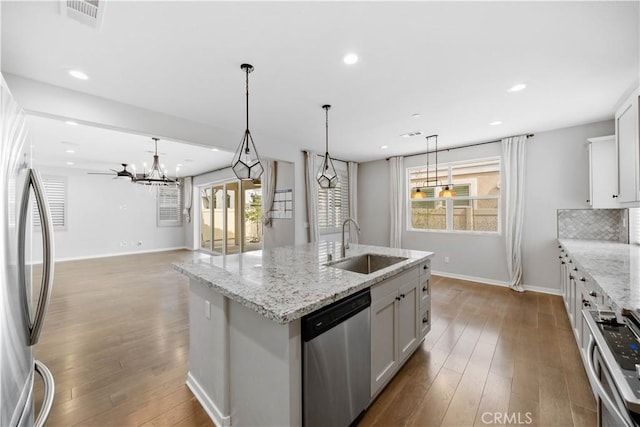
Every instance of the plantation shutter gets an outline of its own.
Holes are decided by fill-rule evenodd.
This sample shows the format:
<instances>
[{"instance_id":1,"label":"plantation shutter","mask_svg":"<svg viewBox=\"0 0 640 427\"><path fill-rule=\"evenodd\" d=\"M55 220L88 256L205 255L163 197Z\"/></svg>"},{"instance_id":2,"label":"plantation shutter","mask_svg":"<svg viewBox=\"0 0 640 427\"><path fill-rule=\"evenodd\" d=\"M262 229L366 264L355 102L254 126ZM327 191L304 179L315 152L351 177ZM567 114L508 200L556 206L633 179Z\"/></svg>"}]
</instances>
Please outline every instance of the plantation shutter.
<instances>
[{"instance_id":1,"label":"plantation shutter","mask_svg":"<svg viewBox=\"0 0 640 427\"><path fill-rule=\"evenodd\" d=\"M339 232L343 222L349 217L349 207L348 176L347 165L345 162L334 160L334 163L338 177L338 183L335 189L326 189L318 188L318 225L321 234L334 233Z\"/></svg>"},{"instance_id":2,"label":"plantation shutter","mask_svg":"<svg viewBox=\"0 0 640 427\"><path fill-rule=\"evenodd\" d=\"M158 195L157 199L158 203L158 226L179 226L182 224L181 205L181 190L179 186L162 186L158 188Z\"/></svg>"},{"instance_id":3,"label":"plantation shutter","mask_svg":"<svg viewBox=\"0 0 640 427\"><path fill-rule=\"evenodd\" d=\"M54 229L63 229L67 228L66 205L67 180L63 177L44 177L42 179L47 201L51 215ZM35 197L31 194L31 204L33 208L33 223L36 228L41 226L39 210L35 201Z\"/></svg>"}]
</instances>

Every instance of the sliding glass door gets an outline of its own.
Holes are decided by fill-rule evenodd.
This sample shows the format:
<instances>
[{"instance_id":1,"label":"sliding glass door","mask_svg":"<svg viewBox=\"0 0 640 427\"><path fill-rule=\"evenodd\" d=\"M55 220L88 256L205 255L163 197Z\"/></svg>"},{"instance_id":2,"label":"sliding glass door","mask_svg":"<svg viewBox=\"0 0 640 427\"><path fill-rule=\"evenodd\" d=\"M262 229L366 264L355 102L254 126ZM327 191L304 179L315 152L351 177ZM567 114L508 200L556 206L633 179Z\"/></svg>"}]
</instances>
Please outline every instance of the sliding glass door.
<instances>
[{"instance_id":1,"label":"sliding glass door","mask_svg":"<svg viewBox=\"0 0 640 427\"><path fill-rule=\"evenodd\" d=\"M200 248L209 251L220 254L230 254L262 249L261 198L260 183L233 181L224 183L200 188L201 199L200 220Z\"/></svg>"}]
</instances>

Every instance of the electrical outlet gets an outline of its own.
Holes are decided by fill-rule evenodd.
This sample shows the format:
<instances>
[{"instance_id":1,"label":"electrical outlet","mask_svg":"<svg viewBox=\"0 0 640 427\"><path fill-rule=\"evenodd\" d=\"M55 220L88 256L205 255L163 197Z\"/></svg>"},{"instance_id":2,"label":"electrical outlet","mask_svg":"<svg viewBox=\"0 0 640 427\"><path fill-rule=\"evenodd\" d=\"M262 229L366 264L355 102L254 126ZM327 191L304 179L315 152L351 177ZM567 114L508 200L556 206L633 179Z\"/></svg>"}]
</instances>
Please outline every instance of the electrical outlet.
<instances>
[{"instance_id":1,"label":"electrical outlet","mask_svg":"<svg viewBox=\"0 0 640 427\"><path fill-rule=\"evenodd\" d=\"M210 301L206 300L205 303L205 315L206 319L211 319L211 312Z\"/></svg>"},{"instance_id":2,"label":"electrical outlet","mask_svg":"<svg viewBox=\"0 0 640 427\"><path fill-rule=\"evenodd\" d=\"M448 263L450 262L450 258L447 256L445 256L444 259L444 263Z\"/></svg>"},{"instance_id":3,"label":"electrical outlet","mask_svg":"<svg viewBox=\"0 0 640 427\"><path fill-rule=\"evenodd\" d=\"M137 244L137 246L142 246L143 244L143 242L142 241L138 241Z\"/></svg>"}]
</instances>

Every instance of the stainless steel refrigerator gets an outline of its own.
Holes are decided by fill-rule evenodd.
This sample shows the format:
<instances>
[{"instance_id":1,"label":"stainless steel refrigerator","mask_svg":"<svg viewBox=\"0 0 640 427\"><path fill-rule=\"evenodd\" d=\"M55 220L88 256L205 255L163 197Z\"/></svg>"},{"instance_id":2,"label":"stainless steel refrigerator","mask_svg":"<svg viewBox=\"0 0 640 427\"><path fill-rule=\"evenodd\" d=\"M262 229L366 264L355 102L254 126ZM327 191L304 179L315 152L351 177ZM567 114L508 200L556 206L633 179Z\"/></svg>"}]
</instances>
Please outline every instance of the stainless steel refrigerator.
<instances>
[{"instance_id":1,"label":"stainless steel refrigerator","mask_svg":"<svg viewBox=\"0 0 640 427\"><path fill-rule=\"evenodd\" d=\"M2 281L0 285L0 426L19 426L44 425L53 404L54 384L50 371L33 357L33 347L38 341L46 313L53 282L54 261L53 244L53 227L40 174L31 167L31 146L24 113L13 98L2 76L0 75L0 192L0 277ZM42 375L44 386L44 398L38 414L34 414L34 401L33 386L35 373ZM42 245L42 260L31 259L31 249L36 245ZM34 211L39 219L37 229L33 221Z\"/></svg>"}]
</instances>

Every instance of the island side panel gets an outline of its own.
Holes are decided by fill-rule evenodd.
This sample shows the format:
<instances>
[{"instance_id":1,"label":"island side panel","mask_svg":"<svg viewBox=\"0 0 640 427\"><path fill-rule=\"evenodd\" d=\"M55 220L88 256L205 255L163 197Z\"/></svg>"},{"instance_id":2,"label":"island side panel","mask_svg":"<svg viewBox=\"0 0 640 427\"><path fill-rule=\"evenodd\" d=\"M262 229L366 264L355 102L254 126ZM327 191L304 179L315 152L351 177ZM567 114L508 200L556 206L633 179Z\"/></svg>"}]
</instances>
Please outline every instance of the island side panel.
<instances>
[{"instance_id":1,"label":"island side panel","mask_svg":"<svg viewBox=\"0 0 640 427\"><path fill-rule=\"evenodd\" d=\"M190 279L190 315L190 333L189 370L187 384L214 422L219 426L228 426L232 423L230 418L229 383L229 354L228 299L201 282ZM207 318L205 306L207 300L210 304L210 318Z\"/></svg>"},{"instance_id":2,"label":"island side panel","mask_svg":"<svg viewBox=\"0 0 640 427\"><path fill-rule=\"evenodd\" d=\"M229 323L231 403L231 418L233 426L298 426L302 425L301 348L300 320L295 320L287 324L279 324L233 301L229 301Z\"/></svg>"}]
</instances>

